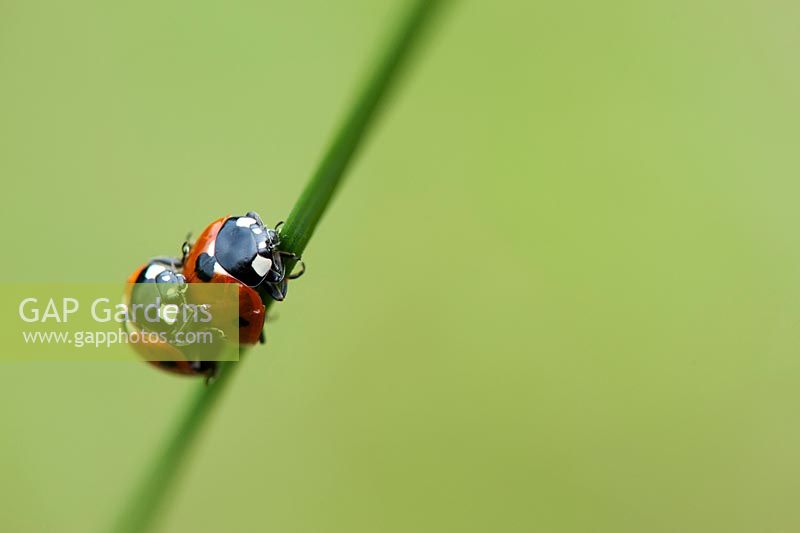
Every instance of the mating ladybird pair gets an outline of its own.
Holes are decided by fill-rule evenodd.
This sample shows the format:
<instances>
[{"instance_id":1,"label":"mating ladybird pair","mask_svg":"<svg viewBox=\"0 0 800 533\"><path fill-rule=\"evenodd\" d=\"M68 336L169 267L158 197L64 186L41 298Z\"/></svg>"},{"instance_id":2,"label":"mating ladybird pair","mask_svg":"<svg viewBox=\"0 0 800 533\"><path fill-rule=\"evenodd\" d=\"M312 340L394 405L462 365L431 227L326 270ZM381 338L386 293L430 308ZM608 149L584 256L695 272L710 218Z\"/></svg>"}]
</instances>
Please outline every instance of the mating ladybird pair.
<instances>
[{"instance_id":1,"label":"mating ladybird pair","mask_svg":"<svg viewBox=\"0 0 800 533\"><path fill-rule=\"evenodd\" d=\"M304 273L304 264L300 262L301 270L298 274L287 275L282 257L300 260L295 254L279 250L280 238L278 231L280 223L274 229L266 227L257 213L249 212L244 216L224 217L214 221L203 231L194 243L184 242L181 259L157 256L139 268L128 278L129 288L126 298L129 303L141 300L135 292L149 290L149 296L156 295L162 304L179 304L185 296L188 283L232 283L238 285L239 299L239 345L250 345L264 341L265 302L272 300L281 301L286 297L288 280L297 278ZM202 360L202 354L193 354L190 345L182 346L168 340L146 344L134 343L134 347L151 363L163 369L179 374L213 376L217 369L217 361ZM127 326L130 331L151 330L153 325L129 322ZM161 322L161 329L170 329L171 323Z\"/></svg>"}]
</instances>

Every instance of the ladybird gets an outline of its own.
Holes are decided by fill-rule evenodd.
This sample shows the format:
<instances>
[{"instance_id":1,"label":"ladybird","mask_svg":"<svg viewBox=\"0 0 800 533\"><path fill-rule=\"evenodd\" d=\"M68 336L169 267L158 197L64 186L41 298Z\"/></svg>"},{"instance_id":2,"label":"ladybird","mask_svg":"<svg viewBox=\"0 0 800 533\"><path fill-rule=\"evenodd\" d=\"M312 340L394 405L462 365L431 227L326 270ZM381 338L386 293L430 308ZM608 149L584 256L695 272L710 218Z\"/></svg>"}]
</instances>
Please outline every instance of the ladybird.
<instances>
[{"instance_id":1,"label":"ladybird","mask_svg":"<svg viewBox=\"0 0 800 533\"><path fill-rule=\"evenodd\" d=\"M170 341L179 326L177 322L162 319L152 322L146 321L134 313L126 322L126 328L131 337L133 348L152 365L170 372L184 375L213 377L217 370L217 361L204 361L191 357L191 346L180 346ZM154 302L157 297L164 306L172 304L180 306L186 304L187 282L181 271L181 259L167 257L157 257L140 266L128 279L125 294L125 302L128 309L135 309L136 304L146 305ZM214 349L213 344L202 347L206 350Z\"/></svg>"}]
</instances>

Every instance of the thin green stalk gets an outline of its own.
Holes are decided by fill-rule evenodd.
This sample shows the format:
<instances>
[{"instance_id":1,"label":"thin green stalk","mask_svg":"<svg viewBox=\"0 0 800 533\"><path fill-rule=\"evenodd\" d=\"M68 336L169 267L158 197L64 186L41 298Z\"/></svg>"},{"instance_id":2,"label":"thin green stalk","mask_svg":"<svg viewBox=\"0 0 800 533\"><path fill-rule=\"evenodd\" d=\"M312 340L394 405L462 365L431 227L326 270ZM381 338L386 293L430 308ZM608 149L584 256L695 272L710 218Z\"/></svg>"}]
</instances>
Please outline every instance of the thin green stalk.
<instances>
[{"instance_id":1,"label":"thin green stalk","mask_svg":"<svg viewBox=\"0 0 800 533\"><path fill-rule=\"evenodd\" d=\"M143 481L127 503L112 531L131 533L137 533L149 530L157 517L159 510L163 507L164 499L184 466L193 441L207 418L211 408L229 381L234 372L222 372L212 385L199 387L192 392L184 412L171 430L167 440L147 472ZM236 367L224 362L232 369Z\"/></svg>"},{"instance_id":2,"label":"thin green stalk","mask_svg":"<svg viewBox=\"0 0 800 533\"><path fill-rule=\"evenodd\" d=\"M431 0L421 0L416 2L368 79L349 114L343 122L324 156L291 212L282 231L286 236L282 243L286 250L301 255L311 237L316 226L327 207L349 164L364 138L380 105L385 101L386 94L418 36L424 25L440 2Z\"/></svg>"},{"instance_id":3,"label":"thin green stalk","mask_svg":"<svg viewBox=\"0 0 800 533\"><path fill-rule=\"evenodd\" d=\"M299 256L303 253L318 223L328 206L350 163L364 139L400 70L420 36L424 27L443 0L415 0L375 66L316 169L282 228L282 248ZM187 407L137 489L121 513L113 531L132 533L144 532L152 527L189 454L191 447L214 405L238 366L236 362L223 362L215 382L207 386L203 385L193 392ZM295 261L287 261L287 272L294 267Z\"/></svg>"}]
</instances>

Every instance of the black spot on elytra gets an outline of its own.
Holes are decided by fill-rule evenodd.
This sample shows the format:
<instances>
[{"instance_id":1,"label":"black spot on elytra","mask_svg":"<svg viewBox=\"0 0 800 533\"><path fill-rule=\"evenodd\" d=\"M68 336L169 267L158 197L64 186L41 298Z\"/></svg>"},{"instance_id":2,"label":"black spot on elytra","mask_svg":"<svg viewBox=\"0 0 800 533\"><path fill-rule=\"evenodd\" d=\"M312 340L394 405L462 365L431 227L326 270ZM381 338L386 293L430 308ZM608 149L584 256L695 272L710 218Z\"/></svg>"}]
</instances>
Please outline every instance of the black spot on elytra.
<instances>
[{"instance_id":1,"label":"black spot on elytra","mask_svg":"<svg viewBox=\"0 0 800 533\"><path fill-rule=\"evenodd\" d=\"M204 251L197 259L195 266L195 269L199 278L203 281L211 281L214 271L215 259Z\"/></svg>"}]
</instances>

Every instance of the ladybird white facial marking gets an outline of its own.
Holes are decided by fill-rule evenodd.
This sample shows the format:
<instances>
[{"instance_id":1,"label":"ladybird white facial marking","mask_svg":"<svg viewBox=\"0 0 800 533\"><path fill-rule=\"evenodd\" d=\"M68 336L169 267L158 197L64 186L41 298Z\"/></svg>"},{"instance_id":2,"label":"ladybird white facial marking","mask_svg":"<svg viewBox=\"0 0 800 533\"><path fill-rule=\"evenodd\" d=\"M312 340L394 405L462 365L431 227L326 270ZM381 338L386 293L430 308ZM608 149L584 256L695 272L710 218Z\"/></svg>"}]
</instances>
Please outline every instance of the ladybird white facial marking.
<instances>
[{"instance_id":1,"label":"ladybird white facial marking","mask_svg":"<svg viewBox=\"0 0 800 533\"><path fill-rule=\"evenodd\" d=\"M259 227L255 227L250 230L254 233L254 234L259 235L263 233L263 230Z\"/></svg>"},{"instance_id":2,"label":"ladybird white facial marking","mask_svg":"<svg viewBox=\"0 0 800 533\"><path fill-rule=\"evenodd\" d=\"M233 277L218 263L220 262L215 261L213 271L217 274L225 275Z\"/></svg>"},{"instance_id":3,"label":"ladybird white facial marking","mask_svg":"<svg viewBox=\"0 0 800 533\"><path fill-rule=\"evenodd\" d=\"M252 218L248 217L241 217L236 220L236 225L239 227L244 227L246 228L251 226L257 224L256 220Z\"/></svg>"},{"instance_id":4,"label":"ladybird white facial marking","mask_svg":"<svg viewBox=\"0 0 800 533\"><path fill-rule=\"evenodd\" d=\"M266 241L262 241L258 243L258 248L266 248L267 246L267 245Z\"/></svg>"},{"instance_id":5,"label":"ladybird white facial marking","mask_svg":"<svg viewBox=\"0 0 800 533\"><path fill-rule=\"evenodd\" d=\"M156 277L167 269L163 266L158 264L153 264L148 267L145 272L145 279L151 280L156 278Z\"/></svg>"},{"instance_id":6,"label":"ladybird white facial marking","mask_svg":"<svg viewBox=\"0 0 800 533\"><path fill-rule=\"evenodd\" d=\"M272 265L272 261L269 259L261 256L257 254L251 264L255 272L260 276L265 276L270 269Z\"/></svg>"}]
</instances>

